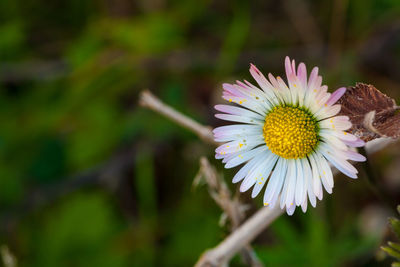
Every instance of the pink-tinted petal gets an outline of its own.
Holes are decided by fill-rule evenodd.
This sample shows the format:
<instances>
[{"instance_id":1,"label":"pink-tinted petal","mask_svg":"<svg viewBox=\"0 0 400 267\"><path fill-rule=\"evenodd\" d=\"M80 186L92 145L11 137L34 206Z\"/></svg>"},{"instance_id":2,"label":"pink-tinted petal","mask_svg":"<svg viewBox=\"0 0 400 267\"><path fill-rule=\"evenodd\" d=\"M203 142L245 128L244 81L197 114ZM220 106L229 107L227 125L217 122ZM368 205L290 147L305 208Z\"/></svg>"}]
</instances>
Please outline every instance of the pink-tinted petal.
<instances>
[{"instance_id":1,"label":"pink-tinted petal","mask_svg":"<svg viewBox=\"0 0 400 267\"><path fill-rule=\"evenodd\" d=\"M298 67L297 76L302 87L302 88L306 88L307 84L307 72L306 67L304 63L300 63Z\"/></svg>"},{"instance_id":2,"label":"pink-tinted petal","mask_svg":"<svg viewBox=\"0 0 400 267\"><path fill-rule=\"evenodd\" d=\"M338 130L344 131L349 129L352 125L347 116L338 116L331 118L320 121L320 127L323 128Z\"/></svg>"},{"instance_id":3,"label":"pink-tinted petal","mask_svg":"<svg viewBox=\"0 0 400 267\"><path fill-rule=\"evenodd\" d=\"M215 114L215 117L223 120L237 122L241 123L256 124L263 124L263 122L264 121L253 118L251 118L243 116L226 114Z\"/></svg>"},{"instance_id":4,"label":"pink-tinted petal","mask_svg":"<svg viewBox=\"0 0 400 267\"><path fill-rule=\"evenodd\" d=\"M363 140L359 139L358 139L354 141L350 141L344 140L342 141L347 145L351 147L362 147L366 144L365 143Z\"/></svg>"},{"instance_id":5,"label":"pink-tinted petal","mask_svg":"<svg viewBox=\"0 0 400 267\"><path fill-rule=\"evenodd\" d=\"M287 56L286 55L285 62L285 71L288 78L291 74L293 74L293 72L290 60L291 59Z\"/></svg>"},{"instance_id":6,"label":"pink-tinted petal","mask_svg":"<svg viewBox=\"0 0 400 267\"><path fill-rule=\"evenodd\" d=\"M328 151L323 151L323 156L334 166L341 172L351 178L355 178L356 180L358 171L356 170L354 166L344 159L338 158L333 155Z\"/></svg>"},{"instance_id":7,"label":"pink-tinted petal","mask_svg":"<svg viewBox=\"0 0 400 267\"><path fill-rule=\"evenodd\" d=\"M315 84L316 80L318 76L318 67L314 67L311 72L309 78L308 82L308 86L306 87L311 88L311 85Z\"/></svg>"},{"instance_id":8,"label":"pink-tinted petal","mask_svg":"<svg viewBox=\"0 0 400 267\"><path fill-rule=\"evenodd\" d=\"M287 206L286 210L288 215L290 216L293 215L296 208L296 205L292 204L289 206Z\"/></svg>"},{"instance_id":9,"label":"pink-tinted petal","mask_svg":"<svg viewBox=\"0 0 400 267\"><path fill-rule=\"evenodd\" d=\"M336 103L344 94L346 92L346 88L344 87L342 87L338 89L334 92L332 94L329 99L326 103L328 105L332 105Z\"/></svg>"},{"instance_id":10,"label":"pink-tinted petal","mask_svg":"<svg viewBox=\"0 0 400 267\"><path fill-rule=\"evenodd\" d=\"M238 107L229 105L225 105L219 104L220 105L215 105L215 109L219 111L227 113L233 115L245 116L246 117L253 118L261 120L264 120L264 116L261 116L261 115L245 109Z\"/></svg>"},{"instance_id":11,"label":"pink-tinted petal","mask_svg":"<svg viewBox=\"0 0 400 267\"><path fill-rule=\"evenodd\" d=\"M348 159L359 162L363 162L366 161L366 158L362 155L354 151L349 150L344 152Z\"/></svg>"}]
</instances>

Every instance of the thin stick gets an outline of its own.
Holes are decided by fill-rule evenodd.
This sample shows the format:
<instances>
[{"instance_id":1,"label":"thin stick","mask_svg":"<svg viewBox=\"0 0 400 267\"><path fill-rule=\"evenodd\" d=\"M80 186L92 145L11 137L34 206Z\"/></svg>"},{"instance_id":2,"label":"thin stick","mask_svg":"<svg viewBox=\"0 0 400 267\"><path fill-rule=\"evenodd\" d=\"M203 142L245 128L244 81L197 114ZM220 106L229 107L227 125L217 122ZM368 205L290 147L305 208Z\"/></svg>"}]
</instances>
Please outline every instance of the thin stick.
<instances>
[{"instance_id":1,"label":"thin stick","mask_svg":"<svg viewBox=\"0 0 400 267\"><path fill-rule=\"evenodd\" d=\"M167 105L162 102L149 91L145 89L140 95L140 102L139 102L141 106L149 108L165 116L175 122L179 125L193 132L199 136L203 141L210 144L217 145L218 143L214 141L212 132L211 127L202 125L190 118L177 111L171 107Z\"/></svg>"},{"instance_id":2,"label":"thin stick","mask_svg":"<svg viewBox=\"0 0 400 267\"><path fill-rule=\"evenodd\" d=\"M258 211L243 224L234 232L230 235L216 247L212 249L207 251L200 257L199 261L195 265L196 267L211 266L221 266L225 264L241 249L248 244L260 233L277 218L284 212L277 204L274 208L263 207Z\"/></svg>"},{"instance_id":3,"label":"thin stick","mask_svg":"<svg viewBox=\"0 0 400 267\"><path fill-rule=\"evenodd\" d=\"M226 217L229 219L230 223L231 232L234 232L245 218L245 210L247 209L246 205L242 204L237 196L233 197L221 174L218 174L214 166L213 167L205 157L200 157L200 169L198 174L194 180L193 185L197 186L202 179L206 182L210 195L224 212L222 218ZM258 267L262 267L263 265L257 257L256 254L250 244L238 250L246 266Z\"/></svg>"}]
</instances>

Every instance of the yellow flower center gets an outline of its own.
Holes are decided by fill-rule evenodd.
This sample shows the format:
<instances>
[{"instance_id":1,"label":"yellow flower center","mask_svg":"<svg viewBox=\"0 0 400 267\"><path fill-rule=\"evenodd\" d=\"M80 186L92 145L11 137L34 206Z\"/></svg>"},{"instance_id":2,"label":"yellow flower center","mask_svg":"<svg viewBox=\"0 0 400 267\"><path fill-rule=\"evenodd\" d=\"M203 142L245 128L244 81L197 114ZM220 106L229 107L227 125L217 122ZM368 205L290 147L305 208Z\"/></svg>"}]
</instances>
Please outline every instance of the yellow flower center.
<instances>
[{"instance_id":1,"label":"yellow flower center","mask_svg":"<svg viewBox=\"0 0 400 267\"><path fill-rule=\"evenodd\" d=\"M275 154L281 157L289 159L294 159L303 158L309 154L315 148L318 143L319 138L318 134L319 128L316 120L309 112L298 107L286 106L279 106L272 109L266 116L263 131L265 142L269 149Z\"/></svg>"}]
</instances>

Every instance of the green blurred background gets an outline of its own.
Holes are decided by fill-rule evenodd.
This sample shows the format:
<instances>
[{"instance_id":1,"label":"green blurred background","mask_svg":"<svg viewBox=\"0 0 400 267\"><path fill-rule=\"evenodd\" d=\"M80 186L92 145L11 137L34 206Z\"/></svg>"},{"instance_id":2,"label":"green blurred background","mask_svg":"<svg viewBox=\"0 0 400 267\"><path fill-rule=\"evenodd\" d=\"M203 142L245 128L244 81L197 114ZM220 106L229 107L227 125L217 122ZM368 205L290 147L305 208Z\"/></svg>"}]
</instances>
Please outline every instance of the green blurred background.
<instances>
[{"instance_id":1,"label":"green blurred background","mask_svg":"<svg viewBox=\"0 0 400 267\"><path fill-rule=\"evenodd\" d=\"M202 123L214 126L222 124L214 118L213 106L221 101L221 84L239 79L251 79L248 70L250 61L267 73L284 74L283 60L286 54L310 66L318 65L325 82L332 89L361 81L372 84L395 99L400 100L400 0L337 0L231 1L187 0L1 0L0 8L0 243L8 247L20 266L191 266L205 249L214 246L228 234L228 228L217 225L221 212L203 187L192 190L192 181L198 170L200 156L207 156L222 172L222 163L213 160L213 147L204 144L194 135L157 114L138 106L138 94L146 87L167 103ZM380 186L390 201L386 204L376 196L367 181L363 165L358 166L361 174L358 180L337 176L333 195L324 195L324 200L304 214L298 210L293 217L283 216L255 240L254 247L260 259L268 266L386 266L391 262L378 248L392 237L386 220L400 199L400 146L396 144L370 157L369 161ZM253 201L246 192L241 199L252 206L250 214L260 207L260 197ZM238 187L230 182L234 172L224 170L225 179L233 191ZM231 266L242 266L240 259L235 257Z\"/></svg>"}]
</instances>

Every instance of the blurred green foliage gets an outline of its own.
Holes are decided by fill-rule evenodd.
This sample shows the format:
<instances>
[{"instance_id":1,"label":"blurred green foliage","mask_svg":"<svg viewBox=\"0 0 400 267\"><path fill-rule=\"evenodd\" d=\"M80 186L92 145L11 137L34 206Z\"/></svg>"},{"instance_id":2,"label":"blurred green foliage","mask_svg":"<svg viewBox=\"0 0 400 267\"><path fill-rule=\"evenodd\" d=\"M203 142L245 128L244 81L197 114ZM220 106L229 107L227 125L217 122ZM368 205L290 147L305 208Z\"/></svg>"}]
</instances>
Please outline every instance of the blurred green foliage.
<instances>
[{"instance_id":1,"label":"blurred green foliage","mask_svg":"<svg viewBox=\"0 0 400 267\"><path fill-rule=\"evenodd\" d=\"M382 247L382 250L386 252L387 254L396 259L396 261L392 263L392 267L396 267L400 266L400 244L396 242L393 242L389 241L387 245ZM400 239L400 221L396 218L390 218L389 220L393 231L398 239L399 237ZM397 206L397 209L400 214L400 206Z\"/></svg>"},{"instance_id":2,"label":"blurred green foliage","mask_svg":"<svg viewBox=\"0 0 400 267\"><path fill-rule=\"evenodd\" d=\"M302 216L300 224L295 226L290 222L290 218L281 218L276 221L271 229L274 233L279 241L272 245L266 246L259 250L259 254L265 263L269 263L273 266L281 265L292 266L339 266L344 262L363 257L375 248L377 240L372 236L362 238L357 231L357 225L350 220L345 222L343 226L336 230L332 229L328 222L312 211Z\"/></svg>"},{"instance_id":3,"label":"blurred green foliage","mask_svg":"<svg viewBox=\"0 0 400 267\"><path fill-rule=\"evenodd\" d=\"M116 215L113 211L109 199L99 194L92 194L90 193L73 196L55 209L49 210L48 213L34 220L23 226L23 232L26 237L26 241L21 244L26 254L27 258L21 260L21 264L29 266L128 266L128 261L127 252L119 249L120 243L119 238L123 229L121 223Z\"/></svg>"},{"instance_id":4,"label":"blurred green foliage","mask_svg":"<svg viewBox=\"0 0 400 267\"><path fill-rule=\"evenodd\" d=\"M399 50L399 26L400 4L399 0L301 1L320 32L298 32L301 25L291 15L292 1L264 1L150 0L87 0L83 1L3 0L0 5L0 190L1 242L7 245L17 258L20 266L191 266L205 249L216 245L228 232L218 225L220 211L204 189L192 190L191 184L198 167L198 156L213 157L213 148L205 146L191 133L178 127L164 118L137 105L139 91L148 87L163 100L202 123L216 125L212 107L219 99L221 83L241 79L249 79L248 64L254 62L263 70L282 75L284 55L290 55L311 65L318 64L330 88L353 84L356 80L374 83L385 92L397 98ZM299 212L293 217L282 216L255 243L257 254L267 266L377 266L383 263L373 256L380 245L382 237L372 232L363 233L357 223L364 207L372 203L380 203L369 191L364 182L344 181L339 177L334 193L304 215ZM116 156L120 156L104 173L96 174ZM386 45L381 50L375 49L374 39ZM92 172L101 178L91 180L84 175ZM232 171L225 171L227 181L232 177ZM118 166L119 161L130 163L123 168ZM321 41L317 43L304 42L308 38ZM242 265L236 257L232 265Z\"/></svg>"}]
</instances>

